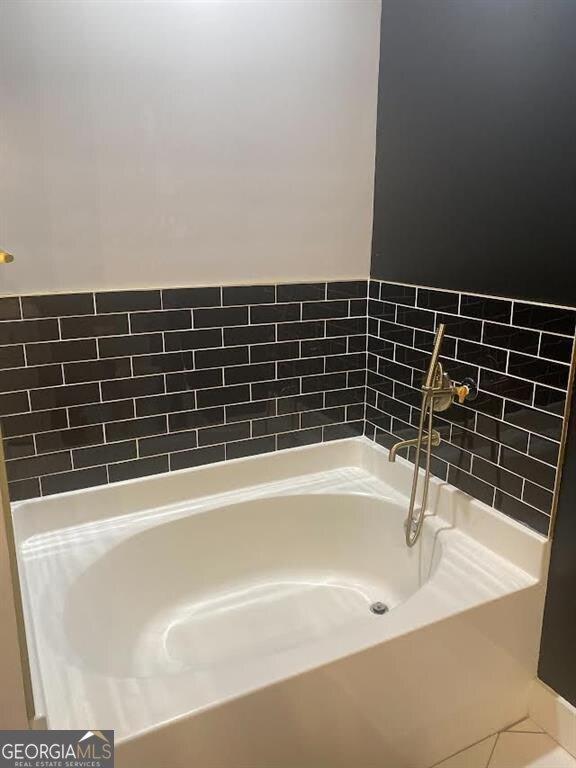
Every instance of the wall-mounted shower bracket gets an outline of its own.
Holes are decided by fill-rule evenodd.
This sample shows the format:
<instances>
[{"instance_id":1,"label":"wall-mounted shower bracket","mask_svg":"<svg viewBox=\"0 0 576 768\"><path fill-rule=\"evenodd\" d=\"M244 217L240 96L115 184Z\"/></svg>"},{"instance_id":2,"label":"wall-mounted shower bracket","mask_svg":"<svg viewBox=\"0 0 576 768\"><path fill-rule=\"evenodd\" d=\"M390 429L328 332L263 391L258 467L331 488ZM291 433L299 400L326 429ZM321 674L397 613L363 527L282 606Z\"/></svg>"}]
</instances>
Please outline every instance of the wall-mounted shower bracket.
<instances>
[{"instance_id":1,"label":"wall-mounted shower bracket","mask_svg":"<svg viewBox=\"0 0 576 768\"><path fill-rule=\"evenodd\" d=\"M389 451L389 460L393 462L400 448L415 446L416 450L414 473L406 526L406 542L409 547L413 546L418 539L421 531L427 504L431 465L431 449L441 443L440 433L433 429L433 413L447 410L456 399L462 404L467 398L474 399L477 394L477 385L471 378L458 383L452 380L444 371L439 359L446 325L439 324L437 331L430 363L422 387L422 401L417 438L397 442ZM423 441L426 443L426 459L424 483L421 506L416 515L415 507L419 476L420 462ZM428 428L425 432L426 420Z\"/></svg>"}]
</instances>

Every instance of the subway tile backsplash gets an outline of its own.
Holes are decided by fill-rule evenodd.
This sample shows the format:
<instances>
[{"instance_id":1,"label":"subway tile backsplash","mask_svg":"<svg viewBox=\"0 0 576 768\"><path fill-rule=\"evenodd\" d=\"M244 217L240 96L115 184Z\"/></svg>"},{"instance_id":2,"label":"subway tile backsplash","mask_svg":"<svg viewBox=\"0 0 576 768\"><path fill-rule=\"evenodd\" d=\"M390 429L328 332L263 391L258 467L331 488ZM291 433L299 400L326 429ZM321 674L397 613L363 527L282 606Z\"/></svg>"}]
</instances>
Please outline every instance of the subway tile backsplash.
<instances>
[{"instance_id":1,"label":"subway tile backsplash","mask_svg":"<svg viewBox=\"0 0 576 768\"><path fill-rule=\"evenodd\" d=\"M420 405L419 389L432 346L433 332L441 322L447 326L442 362L449 375L456 380L470 375L480 384L478 398L437 415L437 426L444 441L434 450L433 473L540 532L548 533L559 460L564 413L576 326L576 311L539 304L375 281L369 281L366 434L385 446L415 434Z\"/></svg>"},{"instance_id":2,"label":"subway tile backsplash","mask_svg":"<svg viewBox=\"0 0 576 768\"><path fill-rule=\"evenodd\" d=\"M575 310L379 281L358 280L291 284L197 287L0 298L0 404L11 496L18 500L277 450L363 434L383 445L416 435L421 383L439 322L447 323L443 362L452 378L474 377L481 388L477 399L438 415L436 423L444 441L434 452L433 473L542 533L547 531L553 499L576 322Z\"/></svg>"},{"instance_id":3,"label":"subway tile backsplash","mask_svg":"<svg viewBox=\"0 0 576 768\"><path fill-rule=\"evenodd\" d=\"M366 351L367 280L324 283L186 288L1 298L0 309L0 403L12 499L24 499L290 447L363 434L364 426Z\"/></svg>"}]
</instances>

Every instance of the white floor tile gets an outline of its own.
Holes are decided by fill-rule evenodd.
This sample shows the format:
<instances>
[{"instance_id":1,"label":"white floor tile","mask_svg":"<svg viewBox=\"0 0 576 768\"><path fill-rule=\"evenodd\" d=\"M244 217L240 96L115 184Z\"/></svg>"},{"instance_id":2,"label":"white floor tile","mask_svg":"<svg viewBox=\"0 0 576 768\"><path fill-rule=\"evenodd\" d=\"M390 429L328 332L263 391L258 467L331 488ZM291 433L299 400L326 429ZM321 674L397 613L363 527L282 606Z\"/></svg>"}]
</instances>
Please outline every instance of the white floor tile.
<instances>
[{"instance_id":1,"label":"white floor tile","mask_svg":"<svg viewBox=\"0 0 576 768\"><path fill-rule=\"evenodd\" d=\"M526 718L507 729L509 732L514 732L544 733L543 729L539 726L532 720L530 718Z\"/></svg>"},{"instance_id":2,"label":"white floor tile","mask_svg":"<svg viewBox=\"0 0 576 768\"><path fill-rule=\"evenodd\" d=\"M489 763L489 768L576 768L576 760L566 752L546 734L542 733L503 732L499 737L491 759Z\"/></svg>"},{"instance_id":3,"label":"white floor tile","mask_svg":"<svg viewBox=\"0 0 576 768\"><path fill-rule=\"evenodd\" d=\"M489 759L491 754L497 737L494 735L454 755L436 766L434 768L486 768Z\"/></svg>"}]
</instances>

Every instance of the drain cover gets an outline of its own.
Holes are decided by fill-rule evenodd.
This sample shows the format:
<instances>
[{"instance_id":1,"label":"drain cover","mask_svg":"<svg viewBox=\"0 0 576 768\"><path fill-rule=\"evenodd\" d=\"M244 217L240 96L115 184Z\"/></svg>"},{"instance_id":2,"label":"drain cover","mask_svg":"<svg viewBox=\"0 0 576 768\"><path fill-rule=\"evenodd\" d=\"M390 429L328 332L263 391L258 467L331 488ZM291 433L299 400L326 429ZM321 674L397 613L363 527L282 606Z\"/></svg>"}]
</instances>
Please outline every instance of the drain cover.
<instances>
[{"instance_id":1,"label":"drain cover","mask_svg":"<svg viewBox=\"0 0 576 768\"><path fill-rule=\"evenodd\" d=\"M370 605L370 610L371 612L377 615L385 614L389 610L387 605L382 602L377 601Z\"/></svg>"}]
</instances>

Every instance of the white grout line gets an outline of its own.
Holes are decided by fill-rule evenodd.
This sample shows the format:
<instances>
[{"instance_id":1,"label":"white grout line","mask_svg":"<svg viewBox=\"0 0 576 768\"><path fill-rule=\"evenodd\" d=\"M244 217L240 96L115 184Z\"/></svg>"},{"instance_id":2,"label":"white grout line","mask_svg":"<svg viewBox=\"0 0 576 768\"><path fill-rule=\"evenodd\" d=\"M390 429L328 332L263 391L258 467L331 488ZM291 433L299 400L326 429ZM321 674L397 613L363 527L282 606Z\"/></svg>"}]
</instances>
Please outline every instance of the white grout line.
<instances>
[{"instance_id":1,"label":"white grout line","mask_svg":"<svg viewBox=\"0 0 576 768\"><path fill-rule=\"evenodd\" d=\"M508 301L520 304L525 304L534 306L551 307L556 309L574 311L575 307L573 306L556 304L548 302L542 302L521 298L490 294L484 294L471 291L465 291L418 284L394 281L381 280L380 278L370 277L368 281L386 285L398 285L403 287L416 288L422 288L427 290L453 294L460 294L468 296L472 296L484 299L495 299L501 301Z\"/></svg>"},{"instance_id":2,"label":"white grout line","mask_svg":"<svg viewBox=\"0 0 576 768\"><path fill-rule=\"evenodd\" d=\"M524 383L542 387L565 394L567 390L563 388L554 386L547 383L521 377L511 373L490 367L484 364L475 363L446 355L442 355L443 359L452 361L463 365L467 365L480 371L487 371L507 378L511 378ZM429 354L426 350L415 347L408 346L399 342L389 342L402 347L406 349ZM394 360L396 364L411 368L418 371L422 370L398 361ZM370 353L376 355L382 359L390 361L390 359L376 353ZM495 394L500 397L505 397L489 390L485 390L487 394ZM569 369L569 364L559 363L559 361L545 361L557 363L564 365ZM543 358L531 358L535 360L540 360ZM370 334L369 338L376 338Z\"/></svg>"},{"instance_id":3,"label":"white grout line","mask_svg":"<svg viewBox=\"0 0 576 768\"><path fill-rule=\"evenodd\" d=\"M440 456L434 457L448 466L448 471L451 467L458 471L463 472L475 480L495 490L494 491L493 500L495 499L495 493L499 491L529 507L545 517L550 519L551 516L549 512L545 512L529 503L523 499L511 493L502 490L493 484L467 470ZM414 425L404 421L396 416L392 416L389 414L383 414L391 417L392 421L397 421L405 425L414 429ZM394 433L387 430L383 430L374 423L369 421L372 427L378 430L384 431L396 438ZM504 468L495 465L497 469L516 474ZM470 453L459 446L453 446L467 453ZM549 489L538 486L549 493L552 493ZM477 458L484 459L474 454L471 459ZM472 469L472 463L470 468Z\"/></svg>"},{"instance_id":4,"label":"white grout line","mask_svg":"<svg viewBox=\"0 0 576 768\"><path fill-rule=\"evenodd\" d=\"M331 373L337 374L340 373L346 373L346 378L349 385L350 385L350 381L353 377L355 371L347 371L345 370L342 372L335 371ZM404 367L408 370L413 370L412 377L417 374L417 370L396 361L395 364ZM341 338L339 337L326 337L327 327L326 320L322 319L320 320L323 322L323 326L324 336L321 338ZM298 343L300 356L301 358L302 352L302 345L306 339L296 339L295 341ZM430 310L416 306L410 305L406 307L413 310L415 309L418 311L426 311L430 312ZM383 358L378 355L374 355L378 361L378 365L383 364L385 365L387 358ZM309 393L304 393L299 396L305 396L308 394L321 394L324 401L326 396L326 392L311 392ZM252 344L246 345L249 349L249 360L253 359L252 358L252 346L259 346L259 342L254 345L250 345ZM346 335L347 352L349 352L349 347L351 342L350 335ZM534 387L534 382L518 377L513 377L522 381L533 385ZM458 309L461 310L462 293L459 292L458 294L459 305ZM331 357L330 355L320 354L319 357L323 358L326 366L327 357ZM225 408L228 406L234 405L234 402L230 404L222 404L222 406L206 406L209 407L221 407ZM397 318L398 308L399 303L395 301L395 318ZM406 330L412 331L413 342L414 344L416 330L410 328ZM394 343L393 342L392 347L395 355L398 348L398 344ZM350 311L353 299L346 300ZM223 366L223 369L236 367L239 365L245 365L245 363L242 363L235 366ZM461 361L465 364L469 365L473 365L475 367L479 367L475 365L477 364L466 362L468 361ZM410 419L412 415L412 407L407 403L409 409ZM435 323L436 325L437 317L438 313L434 311L433 313L434 315ZM277 332L278 324L274 324L275 328L275 335L277 339ZM130 365L132 365L132 357L138 357L143 355L135 355L130 357ZM301 390L302 388L303 378L301 376L299 380ZM299 303L300 307L300 312L302 312L302 302L291 302L294 303ZM333 318L336 320L342 319L342 320L346 321L351 318ZM502 396L497 395L499 397L503 400L503 404L508 400L501 397ZM482 324L482 331L484 328L484 320L479 320ZM504 348L507 353L507 357L510 358L510 352ZM548 387L546 388L553 389L548 385L542 384L541 386ZM328 284L325 282L325 295L326 293ZM166 383L166 374L162 373L164 380ZM469 318L474 321L478 322L478 318ZM252 387L253 383L250 383L250 391L252 394ZM421 330L429 334L430 331L423 329ZM306 320L305 322L316 322L313 320ZM154 356L154 353L146 353L150 356ZM419 289L414 293L419 296ZM165 333L162 333L163 341L165 338ZM495 373L499 374L503 373L500 371L495 371ZM220 294L222 297L222 288L220 288ZM562 362L560 361L549 361L556 363ZM548 412L542 409L542 412L548 414ZM475 343L477 344L480 342L471 341L471 343ZM292 321L287 322L301 322L297 320ZM474 414L474 421L478 417ZM450 434L452 434L452 427L450 427ZM261 342L261 344L268 343L272 343L270 342ZM529 356L533 359L539 359L532 356ZM213 369L199 369L202 370L215 370ZM395 391L396 383L394 383L394 393ZM149 397L155 396L156 397L159 395L153 395L151 396L144 396ZM517 427L513 425L517 429L522 429L521 427ZM503 471L510 471L504 468L503 467ZM367 287L369 291L369 283L367 283ZM270 302L270 306L274 304L274 302ZM313 376L318 374L311 374L308 376ZM529 436L531 433L527 430L523 430L528 432ZM527 329L534 332L534 329ZM419 351L424 351L417 348L415 348ZM408 383L403 386L410 386ZM210 308L213 309L222 309L221 308ZM112 403L117 401L107 401ZM543 336L540 332L540 338ZM411 349L414 347L405 347ZM119 357L119 360L125 358ZM482 435L486 439L491 439L486 437ZM274 367L277 368L276 362ZM287 340L289 344L291 340ZM433 290L440 290L438 289L430 289ZM221 335L223 330L220 330ZM102 383L99 383L100 388ZM242 385L234 385L237 386L244 386ZM456 292L451 291L452 294ZM335 301L338 299L331 299ZM276 378L277 376L277 369L276 371ZM501 422L505 424L508 422ZM244 306L242 305L235 305L238 306ZM450 313L443 313L446 314L452 314ZM20 305L21 303L21 297L20 299ZM130 313L128 317L131 317ZM193 321L193 315L192 317L192 323ZM461 318L466 320L467 318ZM205 330L211 330L206 328ZM188 330L187 328L182 330ZM145 333L149 333L146 330ZM561 335L560 333L555 335ZM458 348L460 344L460 340L458 346ZM180 355L181 353L184 351L180 351ZM174 353L178 355L178 352ZM363 352L358 354L364 354ZM558 388L554 388L555 391ZM525 405L522 402L521 405ZM529 458L535 458L534 456ZM162 292L160 295L163 296ZM150 310L153 311L158 311L156 310ZM239 327L237 326L231 326L234 327ZM228 349L233 348L232 346ZM357 385L360 386L365 386L363 385ZM526 455L524 454L518 454L521 455ZM513 304L515 302L512 302L512 306ZM399 346L404 346L403 344ZM220 346L216 348L221 348ZM339 354L338 352L334 354ZM353 352L349 354L354 354ZM109 359L114 359L113 357ZM492 370L491 368L487 370ZM546 466L551 466L550 464ZM79 383L83 384L84 382ZM511 399L507 399L511 401ZM163 300L162 305L163 307ZM112 314L114 313L109 313ZM380 321L383 322L385 321ZM59 325L60 327L60 322ZM256 323L255 326L256 328ZM483 334L482 337L483 339ZM294 358L297 359L299 358ZM314 358L309 358L312 359ZM541 359L543 358L538 358ZM282 361L277 361L280 362ZM327 374L330 375L332 374ZM88 383L90 382L85 382ZM46 388L49 389L51 388ZM294 395L297 396L299 395ZM268 398L263 398L266 399Z\"/></svg>"},{"instance_id":5,"label":"white grout line","mask_svg":"<svg viewBox=\"0 0 576 768\"><path fill-rule=\"evenodd\" d=\"M489 324L501 326L504 329L526 331L533 333L535 336L540 333L545 333L545 334L568 340L574 338L573 334L560 333L552 330L520 325L515 323L505 323L501 321L492 319L475 317L476 316L459 314L445 310L435 312L444 316L449 316L462 321L468 321L479 324L484 322ZM398 307L410 310L416 310L423 313L431 313L435 311L427 308L401 302L388 300L382 303L394 304ZM569 308L571 312L576 312L576 308ZM434 332L427 329L417 329L429 332ZM471 342L482 343L476 340L470 339Z\"/></svg>"},{"instance_id":6,"label":"white grout line","mask_svg":"<svg viewBox=\"0 0 576 768\"><path fill-rule=\"evenodd\" d=\"M490 441L498 445L500 449L504 448L512 450L519 455L531 460L537 461L545 466L557 470L556 466L547 463L529 454L520 452L508 445L492 439L480 433L474 432L466 427L452 422L446 422L459 427L472 434L476 434L480 437ZM455 447L466 452L471 454L492 464L503 471L513 474L521 478L525 477L524 476L485 457L475 453L464 447L454 444ZM548 488L541 485L530 478L530 482L545 490L550 493L553 492ZM368 386L376 395L382 394ZM404 401L399 401L407 405L409 404ZM378 410L376 406L371 406ZM498 461L501 459L499 455Z\"/></svg>"}]
</instances>

